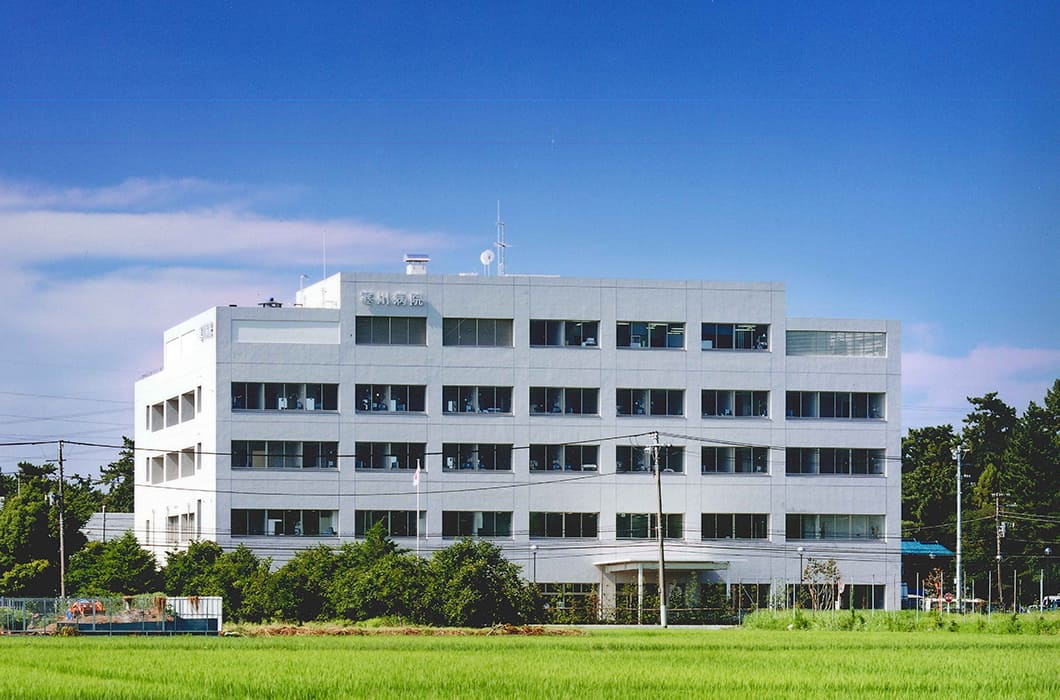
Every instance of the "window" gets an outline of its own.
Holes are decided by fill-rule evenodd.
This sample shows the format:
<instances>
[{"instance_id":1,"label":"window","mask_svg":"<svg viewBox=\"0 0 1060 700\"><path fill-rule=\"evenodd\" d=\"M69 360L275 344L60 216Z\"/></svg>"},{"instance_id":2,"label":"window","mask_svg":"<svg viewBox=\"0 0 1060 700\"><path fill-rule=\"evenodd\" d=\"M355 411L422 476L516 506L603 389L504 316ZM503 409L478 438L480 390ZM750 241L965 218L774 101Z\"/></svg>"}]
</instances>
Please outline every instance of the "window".
<instances>
[{"instance_id":1,"label":"window","mask_svg":"<svg viewBox=\"0 0 1060 700\"><path fill-rule=\"evenodd\" d=\"M702 413L703 417L768 417L769 391L707 389L702 391L701 398Z\"/></svg>"},{"instance_id":2,"label":"window","mask_svg":"<svg viewBox=\"0 0 1060 700\"><path fill-rule=\"evenodd\" d=\"M466 511L442 511L442 536L446 538L467 537L511 537L511 530L512 512Z\"/></svg>"},{"instance_id":3,"label":"window","mask_svg":"<svg viewBox=\"0 0 1060 700\"><path fill-rule=\"evenodd\" d=\"M443 414L458 414L463 413L512 414L512 387L490 386L458 386L448 385L443 387L442 398Z\"/></svg>"},{"instance_id":4,"label":"window","mask_svg":"<svg viewBox=\"0 0 1060 700\"><path fill-rule=\"evenodd\" d=\"M418 465L426 467L425 453L426 443L416 443L356 442L355 447L355 464L357 469L373 469L400 470L415 469Z\"/></svg>"},{"instance_id":5,"label":"window","mask_svg":"<svg viewBox=\"0 0 1060 700\"><path fill-rule=\"evenodd\" d=\"M633 415L674 416L684 416L684 390L678 389L633 389L621 388L616 390L616 411L619 416Z\"/></svg>"},{"instance_id":6,"label":"window","mask_svg":"<svg viewBox=\"0 0 1060 700\"><path fill-rule=\"evenodd\" d=\"M356 344L381 345L426 345L426 317L418 317L358 316L356 320L355 339Z\"/></svg>"},{"instance_id":7,"label":"window","mask_svg":"<svg viewBox=\"0 0 1060 700\"><path fill-rule=\"evenodd\" d=\"M179 516L168 516L166 526L166 540L168 545L177 545L179 541Z\"/></svg>"},{"instance_id":8,"label":"window","mask_svg":"<svg viewBox=\"0 0 1060 700\"><path fill-rule=\"evenodd\" d=\"M702 539L765 539L769 536L767 527L768 519L768 514L732 513L702 513Z\"/></svg>"},{"instance_id":9,"label":"window","mask_svg":"<svg viewBox=\"0 0 1060 700\"><path fill-rule=\"evenodd\" d=\"M240 440L231 442L231 465L233 469L246 468L296 469L329 469L337 467L338 442Z\"/></svg>"},{"instance_id":10,"label":"window","mask_svg":"<svg viewBox=\"0 0 1060 700\"><path fill-rule=\"evenodd\" d=\"M598 536L598 513L534 512L530 512L530 538L594 538Z\"/></svg>"},{"instance_id":11,"label":"window","mask_svg":"<svg viewBox=\"0 0 1060 700\"><path fill-rule=\"evenodd\" d=\"M886 332L826 331L789 330L786 334L786 354L792 356L818 355L835 356L853 356L886 357Z\"/></svg>"},{"instance_id":12,"label":"window","mask_svg":"<svg viewBox=\"0 0 1060 700\"><path fill-rule=\"evenodd\" d=\"M447 470L475 470L498 471L511 471L512 444L460 443L443 443L443 468Z\"/></svg>"},{"instance_id":13,"label":"window","mask_svg":"<svg viewBox=\"0 0 1060 700\"><path fill-rule=\"evenodd\" d=\"M655 513L617 513L616 518L616 539L657 539L658 521ZM663 514L664 538L671 539L679 539L683 537L683 514Z\"/></svg>"},{"instance_id":14,"label":"window","mask_svg":"<svg viewBox=\"0 0 1060 700\"><path fill-rule=\"evenodd\" d=\"M599 321L541 320L531 319L530 324L530 345L541 347L597 347Z\"/></svg>"},{"instance_id":15,"label":"window","mask_svg":"<svg viewBox=\"0 0 1060 700\"><path fill-rule=\"evenodd\" d=\"M885 452L881 449L840 448L786 448L786 473L793 475L799 474L824 475L884 475Z\"/></svg>"},{"instance_id":16,"label":"window","mask_svg":"<svg viewBox=\"0 0 1060 700\"><path fill-rule=\"evenodd\" d=\"M426 412L425 395L426 387L422 385L401 385L357 384L357 412Z\"/></svg>"},{"instance_id":17,"label":"window","mask_svg":"<svg viewBox=\"0 0 1060 700\"><path fill-rule=\"evenodd\" d=\"M599 390L595 388L530 387L530 401L529 410L532 415L561 415L565 414L586 415L597 415L599 411L598 406L598 398Z\"/></svg>"},{"instance_id":18,"label":"window","mask_svg":"<svg viewBox=\"0 0 1060 700\"><path fill-rule=\"evenodd\" d=\"M701 350L769 350L769 324L741 323L703 323L701 329Z\"/></svg>"},{"instance_id":19,"label":"window","mask_svg":"<svg viewBox=\"0 0 1060 700\"><path fill-rule=\"evenodd\" d=\"M338 519L338 512L334 510L264 509L231 509L231 536L335 536Z\"/></svg>"},{"instance_id":20,"label":"window","mask_svg":"<svg viewBox=\"0 0 1060 700\"><path fill-rule=\"evenodd\" d=\"M512 319L507 319L444 318L443 323L443 345L450 346L511 347L513 343L512 328Z\"/></svg>"},{"instance_id":21,"label":"window","mask_svg":"<svg viewBox=\"0 0 1060 700\"><path fill-rule=\"evenodd\" d=\"M378 521L383 523L384 534L390 537L416 537L419 531L419 523L425 523L426 511L420 511L418 518L415 510L355 510L355 537L363 537Z\"/></svg>"},{"instance_id":22,"label":"window","mask_svg":"<svg viewBox=\"0 0 1060 700\"><path fill-rule=\"evenodd\" d=\"M788 540L809 539L838 539L842 540L853 539L882 539L884 535L884 515L842 514L786 514L786 536Z\"/></svg>"},{"instance_id":23,"label":"window","mask_svg":"<svg viewBox=\"0 0 1060 700\"><path fill-rule=\"evenodd\" d=\"M566 610L579 609L590 610L595 608L595 597L597 593L596 584L586 583L540 582L538 588L547 609L555 613Z\"/></svg>"},{"instance_id":24,"label":"window","mask_svg":"<svg viewBox=\"0 0 1060 700\"><path fill-rule=\"evenodd\" d=\"M620 348L657 348L684 349L685 324L680 322L618 321L616 328L616 346Z\"/></svg>"},{"instance_id":25,"label":"window","mask_svg":"<svg viewBox=\"0 0 1060 700\"><path fill-rule=\"evenodd\" d=\"M620 473L653 471L651 456L653 447L649 446L641 446L619 445L616 449L616 472ZM659 464L664 472L684 472L684 446L665 445L659 447L658 452Z\"/></svg>"},{"instance_id":26,"label":"window","mask_svg":"<svg viewBox=\"0 0 1060 700\"><path fill-rule=\"evenodd\" d=\"M788 391L786 395L786 417L801 418L884 419L885 394L868 392Z\"/></svg>"},{"instance_id":27,"label":"window","mask_svg":"<svg viewBox=\"0 0 1060 700\"><path fill-rule=\"evenodd\" d=\"M718 473L737 474L768 473L768 448L756 446L726 447L703 446L701 450L701 473L706 474Z\"/></svg>"},{"instance_id":28,"label":"window","mask_svg":"<svg viewBox=\"0 0 1060 700\"><path fill-rule=\"evenodd\" d=\"M338 410L338 385L321 383L276 383L254 382L233 382L231 388L232 406L234 410Z\"/></svg>"},{"instance_id":29,"label":"window","mask_svg":"<svg viewBox=\"0 0 1060 700\"><path fill-rule=\"evenodd\" d=\"M599 445L557 445L531 444L529 450L529 460L530 471L597 471Z\"/></svg>"}]
</instances>

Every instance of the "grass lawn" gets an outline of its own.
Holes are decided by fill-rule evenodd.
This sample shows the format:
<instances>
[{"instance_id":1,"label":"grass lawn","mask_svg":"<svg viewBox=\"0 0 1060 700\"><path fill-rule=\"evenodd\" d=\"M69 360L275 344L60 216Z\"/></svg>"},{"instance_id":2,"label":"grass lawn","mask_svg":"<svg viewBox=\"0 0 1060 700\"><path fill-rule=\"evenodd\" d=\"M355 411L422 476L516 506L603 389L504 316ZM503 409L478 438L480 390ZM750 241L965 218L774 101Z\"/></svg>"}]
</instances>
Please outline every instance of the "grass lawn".
<instances>
[{"instance_id":1,"label":"grass lawn","mask_svg":"<svg viewBox=\"0 0 1060 700\"><path fill-rule=\"evenodd\" d=\"M394 636L230 638L0 638L0 698L210 698L485 697L664 697L863 698L1060 698L1060 638L1053 636L1007 635L965 635L942 632L866 632L731 630L632 630L602 629L580 636L472 636L454 637Z\"/></svg>"}]
</instances>

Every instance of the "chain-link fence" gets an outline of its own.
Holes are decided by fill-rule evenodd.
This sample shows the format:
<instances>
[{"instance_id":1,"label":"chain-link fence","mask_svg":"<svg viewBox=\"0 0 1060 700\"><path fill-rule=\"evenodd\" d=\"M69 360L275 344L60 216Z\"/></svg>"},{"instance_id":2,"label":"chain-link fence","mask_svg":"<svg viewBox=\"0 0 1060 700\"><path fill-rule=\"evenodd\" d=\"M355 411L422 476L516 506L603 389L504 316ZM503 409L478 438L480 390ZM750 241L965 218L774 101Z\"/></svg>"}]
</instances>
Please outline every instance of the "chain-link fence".
<instances>
[{"instance_id":1,"label":"chain-link fence","mask_svg":"<svg viewBox=\"0 0 1060 700\"><path fill-rule=\"evenodd\" d=\"M145 635L166 634L220 635L222 623L222 598L214 596L169 597L158 595L141 595L118 597L47 598L0 598L0 634L93 634L110 635L133 634Z\"/></svg>"}]
</instances>

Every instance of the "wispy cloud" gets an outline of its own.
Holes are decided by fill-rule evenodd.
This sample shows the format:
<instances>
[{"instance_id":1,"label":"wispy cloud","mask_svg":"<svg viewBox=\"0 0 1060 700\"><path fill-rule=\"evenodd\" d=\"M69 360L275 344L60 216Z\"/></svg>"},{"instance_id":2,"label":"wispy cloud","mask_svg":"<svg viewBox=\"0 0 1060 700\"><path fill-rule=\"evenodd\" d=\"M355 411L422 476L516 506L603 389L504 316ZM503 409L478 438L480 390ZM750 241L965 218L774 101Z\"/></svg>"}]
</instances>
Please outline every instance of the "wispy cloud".
<instances>
[{"instance_id":1,"label":"wispy cloud","mask_svg":"<svg viewBox=\"0 0 1060 700\"><path fill-rule=\"evenodd\" d=\"M352 219L275 218L256 213L250 205L255 197L245 186L217 185L197 179L161 180L130 180L109 188L58 190L0 182L0 230L4 231L6 257L0 265L30 265L76 258L91 258L164 264L172 261L204 263L233 262L238 255L238 265L301 265L319 260L322 238L326 235L329 256L346 265L376 264L388 261L399 262L401 253L416 249L445 249L453 244L448 236L434 232L413 232Z\"/></svg>"},{"instance_id":2,"label":"wispy cloud","mask_svg":"<svg viewBox=\"0 0 1060 700\"><path fill-rule=\"evenodd\" d=\"M906 427L950 423L958 427L971 408L966 398L997 392L1002 400L1022 412L1032 400L1040 404L1047 390L1060 375L1060 350L1040 348L1021 348L1005 346L978 346L965 356L951 357L921 351L903 353L903 416Z\"/></svg>"},{"instance_id":3,"label":"wispy cloud","mask_svg":"<svg viewBox=\"0 0 1060 700\"><path fill-rule=\"evenodd\" d=\"M92 416L62 420L21 420L82 413L56 397L96 397L103 401L129 401L136 378L161 364L161 336L164 329L208 307L232 303L252 304L265 298L292 299L301 273L319 270L322 237L326 235L329 266L337 270L389 262L398 270L402 254L411 250L442 250L455 246L454 238L437 232L409 231L347 218L276 218L255 210L255 205L278 191L289 197L297 188L259 188L187 178L179 179L132 179L109 187L64 189L0 180L0 297L6 301L0 324L6 362L0 364L0 387L24 397L8 413L9 425L0 429L3 439L80 436L117 440L132 429L131 409L124 428L120 416L106 415L107 428Z\"/></svg>"}]
</instances>

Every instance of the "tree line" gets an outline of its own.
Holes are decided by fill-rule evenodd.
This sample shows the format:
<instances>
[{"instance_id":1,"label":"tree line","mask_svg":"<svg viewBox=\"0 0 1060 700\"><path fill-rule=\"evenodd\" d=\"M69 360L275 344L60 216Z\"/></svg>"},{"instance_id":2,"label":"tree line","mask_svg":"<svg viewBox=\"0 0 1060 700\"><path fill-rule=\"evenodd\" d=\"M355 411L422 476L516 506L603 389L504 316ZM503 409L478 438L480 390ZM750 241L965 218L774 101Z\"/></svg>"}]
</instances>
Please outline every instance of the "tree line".
<instances>
[{"instance_id":1,"label":"tree line","mask_svg":"<svg viewBox=\"0 0 1060 700\"><path fill-rule=\"evenodd\" d=\"M1012 573L1027 586L1014 594L1017 602L1027 603L1037 599L1038 586L1025 584L1043 573L1050 588L1056 589L1060 579L1058 540L1060 533L1060 378L1048 390L1041 404L1032 401L1021 416L994 393L968 399L972 407L958 432L951 424L911 429L902 444L903 493L903 536L924 541L937 541L954 551L956 547L957 471L954 450L962 451L962 557L966 580L976 581L976 596L986 597L989 577L994 599L1009 605L1014 600Z\"/></svg>"},{"instance_id":2,"label":"tree line","mask_svg":"<svg viewBox=\"0 0 1060 700\"><path fill-rule=\"evenodd\" d=\"M170 553L162 567L130 531L106 542L87 542L81 529L92 514L105 507L111 512L133 512L134 445L127 437L116 461L102 468L99 481L76 475L64 479L64 526L67 561L65 582L68 595L86 597L163 592L168 595L222 595L228 620L258 622L267 620L302 621L333 619L360 620L388 615L419 624L485 626L500 623L521 624L541 620L543 605L535 587L523 578L521 568L504 558L499 547L487 541L460 541L424 559L395 545L378 522L361 541L344 544L336 550L324 545L298 551L286 564L274 570L272 559L258 557L245 545L226 552L214 541L193 541L186 550ZM22 462L15 474L0 474L0 596L52 597L59 594L59 496L56 466Z\"/></svg>"}]
</instances>

